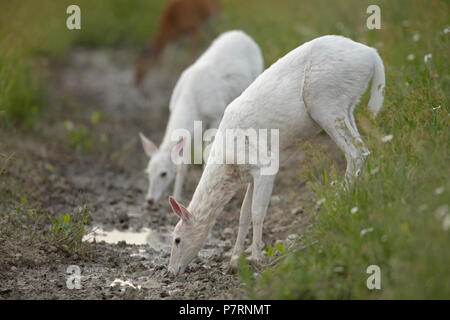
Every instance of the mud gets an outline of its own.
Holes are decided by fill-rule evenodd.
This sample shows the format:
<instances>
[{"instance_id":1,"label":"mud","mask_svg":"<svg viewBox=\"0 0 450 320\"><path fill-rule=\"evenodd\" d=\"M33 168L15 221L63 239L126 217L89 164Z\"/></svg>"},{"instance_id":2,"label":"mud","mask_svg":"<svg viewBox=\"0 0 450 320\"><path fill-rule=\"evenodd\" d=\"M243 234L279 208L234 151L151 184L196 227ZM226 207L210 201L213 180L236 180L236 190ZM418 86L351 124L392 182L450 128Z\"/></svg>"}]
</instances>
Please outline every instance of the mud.
<instances>
[{"instance_id":1,"label":"mud","mask_svg":"<svg viewBox=\"0 0 450 320\"><path fill-rule=\"evenodd\" d=\"M7 299L226 299L247 298L238 276L228 272L228 263L237 232L240 206L245 189L240 190L224 210L202 250L183 275L173 278L166 270L170 253L171 232L178 219L171 211L167 202L163 201L150 209L143 200L148 185L144 170L147 161L138 139L138 132L142 131L157 142L161 141L168 115L168 104L172 88L186 63L178 62L174 64L163 61L147 78L142 88L136 89L131 84L133 75L132 68L133 54L126 51L117 51L76 49L63 61L48 63L53 89L45 125L41 134L30 136L8 136L11 150L19 149L18 155L7 173L27 183L24 193L52 214L67 212L83 204L92 206L89 222L89 233L85 238L90 254L78 254L41 244L29 249L24 248L3 253L0 278L0 298ZM301 154L279 172L264 227L264 242L272 247L277 240L292 239L309 226L310 213L305 210L315 199L295 173L301 159ZM106 137L106 143L95 142L88 151L67 144L67 124L63 126L63 120L69 120L74 126L85 124L93 135ZM192 167L189 172L182 201L187 205L201 174L201 167ZM79 267L81 277L80 288L70 289L70 274L66 270L71 264ZM342 167L343 158L326 136L320 136L315 140L328 146ZM100 120L94 125L89 122L94 111L100 113Z\"/></svg>"}]
</instances>

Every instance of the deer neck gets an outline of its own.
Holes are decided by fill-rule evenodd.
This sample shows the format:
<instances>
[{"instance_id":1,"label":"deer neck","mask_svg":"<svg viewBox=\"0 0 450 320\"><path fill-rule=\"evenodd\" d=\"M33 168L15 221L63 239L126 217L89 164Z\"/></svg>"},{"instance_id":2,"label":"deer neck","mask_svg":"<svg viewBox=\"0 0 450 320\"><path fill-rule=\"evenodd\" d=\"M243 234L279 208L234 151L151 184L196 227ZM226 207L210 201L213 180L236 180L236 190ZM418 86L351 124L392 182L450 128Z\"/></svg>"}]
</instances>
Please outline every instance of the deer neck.
<instances>
[{"instance_id":1,"label":"deer neck","mask_svg":"<svg viewBox=\"0 0 450 320\"><path fill-rule=\"evenodd\" d=\"M240 184L240 180L236 166L223 164L208 164L206 166L188 209L195 216L196 220L212 228L216 219L223 209L233 196Z\"/></svg>"}]
</instances>

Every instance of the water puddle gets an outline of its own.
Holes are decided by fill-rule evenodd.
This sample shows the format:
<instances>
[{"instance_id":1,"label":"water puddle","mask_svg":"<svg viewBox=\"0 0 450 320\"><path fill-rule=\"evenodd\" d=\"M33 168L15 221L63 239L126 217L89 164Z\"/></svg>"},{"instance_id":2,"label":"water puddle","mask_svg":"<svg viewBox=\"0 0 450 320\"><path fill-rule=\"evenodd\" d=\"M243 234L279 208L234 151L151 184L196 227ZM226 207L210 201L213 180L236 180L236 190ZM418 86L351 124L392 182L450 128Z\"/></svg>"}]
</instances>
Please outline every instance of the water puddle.
<instances>
[{"instance_id":1,"label":"water puddle","mask_svg":"<svg viewBox=\"0 0 450 320\"><path fill-rule=\"evenodd\" d=\"M115 229L108 231L101 228L95 228L94 230L83 238L83 241L91 242L95 240L97 242L104 241L111 244L117 244L120 242L124 241L128 244L139 245L149 245L153 249L158 251L165 250L170 250L170 233L159 233L155 231L148 228L142 228L140 232L134 231L123 231ZM146 251L140 251L137 255L142 254Z\"/></svg>"}]
</instances>

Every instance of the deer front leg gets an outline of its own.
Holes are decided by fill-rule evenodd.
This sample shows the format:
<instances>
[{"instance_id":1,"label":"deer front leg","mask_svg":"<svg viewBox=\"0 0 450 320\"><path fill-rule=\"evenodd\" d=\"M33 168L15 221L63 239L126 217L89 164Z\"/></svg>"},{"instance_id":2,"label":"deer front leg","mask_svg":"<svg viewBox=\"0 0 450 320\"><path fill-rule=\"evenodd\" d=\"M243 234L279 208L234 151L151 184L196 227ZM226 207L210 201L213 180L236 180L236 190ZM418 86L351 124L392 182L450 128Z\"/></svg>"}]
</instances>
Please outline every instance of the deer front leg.
<instances>
[{"instance_id":1,"label":"deer front leg","mask_svg":"<svg viewBox=\"0 0 450 320\"><path fill-rule=\"evenodd\" d=\"M262 237L263 223L270 200L272 192L275 175L261 175L258 171L258 174L254 175L254 181L252 205L252 215L253 235L253 239L251 247L251 255L249 258L250 261L257 265L262 261L263 257L262 253L263 245Z\"/></svg>"},{"instance_id":2,"label":"deer front leg","mask_svg":"<svg viewBox=\"0 0 450 320\"><path fill-rule=\"evenodd\" d=\"M176 175L174 186L174 192L173 192L175 200L181 201L182 190L185 176L187 171L187 165L185 164L181 164L177 166L177 170Z\"/></svg>"},{"instance_id":3,"label":"deer front leg","mask_svg":"<svg viewBox=\"0 0 450 320\"><path fill-rule=\"evenodd\" d=\"M251 212L253 193L253 183L249 183L247 189L241 208L238 233L235 245L232 254L231 259L230 266L232 270L236 270L237 268L239 258L244 250L244 245L249 229L250 220L251 216Z\"/></svg>"}]
</instances>

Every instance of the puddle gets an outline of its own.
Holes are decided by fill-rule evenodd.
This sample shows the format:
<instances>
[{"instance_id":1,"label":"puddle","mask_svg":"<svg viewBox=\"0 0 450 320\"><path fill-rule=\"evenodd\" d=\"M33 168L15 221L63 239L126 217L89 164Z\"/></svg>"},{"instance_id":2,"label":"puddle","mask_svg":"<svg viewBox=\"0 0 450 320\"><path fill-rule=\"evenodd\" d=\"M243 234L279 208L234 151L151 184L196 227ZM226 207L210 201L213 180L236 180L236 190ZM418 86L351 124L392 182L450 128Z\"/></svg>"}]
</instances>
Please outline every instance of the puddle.
<instances>
[{"instance_id":1,"label":"puddle","mask_svg":"<svg viewBox=\"0 0 450 320\"><path fill-rule=\"evenodd\" d=\"M163 250L168 251L170 248L170 234L166 233L162 234L148 228L142 228L140 232L132 231L123 231L115 229L110 231L106 231L101 228L95 228L94 230L83 238L83 241L87 241L91 242L95 240L97 242L104 241L111 244L117 244L122 241L124 241L128 244L137 245L149 245L153 249L159 251ZM140 249L139 254L143 254L145 250Z\"/></svg>"}]
</instances>

